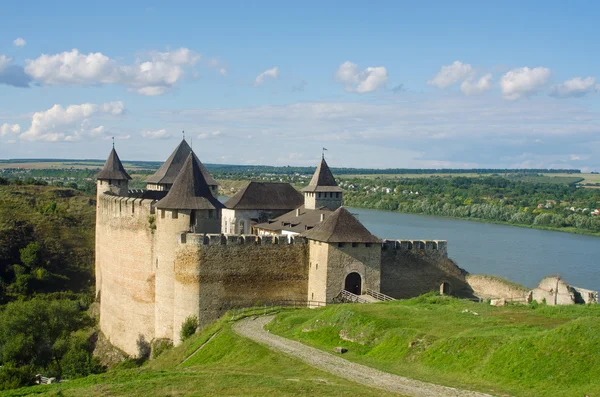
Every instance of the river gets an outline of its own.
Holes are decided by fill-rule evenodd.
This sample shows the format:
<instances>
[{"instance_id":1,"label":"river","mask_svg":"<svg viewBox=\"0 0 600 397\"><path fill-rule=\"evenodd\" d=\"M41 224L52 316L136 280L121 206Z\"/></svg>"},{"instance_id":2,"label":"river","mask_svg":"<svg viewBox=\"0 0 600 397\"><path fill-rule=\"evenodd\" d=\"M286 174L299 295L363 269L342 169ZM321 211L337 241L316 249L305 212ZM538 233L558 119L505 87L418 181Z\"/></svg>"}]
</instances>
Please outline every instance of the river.
<instances>
[{"instance_id":1,"label":"river","mask_svg":"<svg viewBox=\"0 0 600 397\"><path fill-rule=\"evenodd\" d=\"M600 238L559 232L518 227L439 217L351 208L351 212L358 215L358 219L374 234L383 239L428 239L447 240L449 257L456 261L458 265L473 274L486 274L504 277L528 287L535 287L543 277L550 275L559 275L569 283L576 286L596 290L600 290Z\"/></svg>"}]
</instances>

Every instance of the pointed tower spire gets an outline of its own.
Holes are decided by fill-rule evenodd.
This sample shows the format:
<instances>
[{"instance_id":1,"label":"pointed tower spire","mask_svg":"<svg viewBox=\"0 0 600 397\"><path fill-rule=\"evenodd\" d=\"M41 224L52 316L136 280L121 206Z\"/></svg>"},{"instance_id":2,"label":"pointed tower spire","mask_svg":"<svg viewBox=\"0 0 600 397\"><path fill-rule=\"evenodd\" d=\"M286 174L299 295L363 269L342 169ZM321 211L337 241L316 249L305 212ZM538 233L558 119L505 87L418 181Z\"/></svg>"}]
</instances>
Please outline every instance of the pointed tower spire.
<instances>
[{"instance_id":1,"label":"pointed tower spire","mask_svg":"<svg viewBox=\"0 0 600 397\"><path fill-rule=\"evenodd\" d=\"M108 158L105 163L103 169L97 174L96 178L100 180L130 180L132 179L125 170L122 164L116 151L113 146Z\"/></svg>"},{"instance_id":2,"label":"pointed tower spire","mask_svg":"<svg viewBox=\"0 0 600 397\"><path fill-rule=\"evenodd\" d=\"M146 179L149 190L168 190L174 182L181 170L185 161L191 152L194 156L198 164L207 183L211 188L211 190L215 195L218 190L218 183L215 181L206 168L195 155L184 138L174 151L165 162L156 172L156 173Z\"/></svg>"},{"instance_id":3,"label":"pointed tower spire","mask_svg":"<svg viewBox=\"0 0 600 397\"><path fill-rule=\"evenodd\" d=\"M308 186L307 186L301 190L304 194L305 198L305 209L316 209L326 207L333 211L340 207L342 204L342 189L338 186L332 173L328 165L323 156Z\"/></svg>"},{"instance_id":4,"label":"pointed tower spire","mask_svg":"<svg viewBox=\"0 0 600 397\"><path fill-rule=\"evenodd\" d=\"M167 195L164 198L157 202L156 207L160 209L203 210L221 209L225 206L213 196L210 188L202 172L199 161L193 153L189 153L180 171Z\"/></svg>"}]
</instances>

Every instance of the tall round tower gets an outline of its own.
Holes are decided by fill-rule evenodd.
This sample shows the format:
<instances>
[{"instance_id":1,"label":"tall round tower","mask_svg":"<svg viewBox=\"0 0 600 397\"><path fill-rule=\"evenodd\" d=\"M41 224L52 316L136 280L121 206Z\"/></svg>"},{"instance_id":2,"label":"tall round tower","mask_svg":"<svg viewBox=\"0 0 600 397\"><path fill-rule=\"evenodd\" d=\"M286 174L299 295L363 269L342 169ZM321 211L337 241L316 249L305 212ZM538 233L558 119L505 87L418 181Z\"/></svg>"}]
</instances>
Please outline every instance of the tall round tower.
<instances>
[{"instance_id":1,"label":"tall round tower","mask_svg":"<svg viewBox=\"0 0 600 397\"><path fill-rule=\"evenodd\" d=\"M177 343L179 338L178 331L182 322L187 316L194 315L199 316L199 283L194 281L179 282L174 265L177 252L180 248L179 242L183 233L220 233L221 223L221 209L225 206L214 197L201 169L199 161L193 153L189 153L180 171L166 196L156 203L157 213L156 258L156 286L155 337L172 339Z\"/></svg>"},{"instance_id":2,"label":"tall round tower","mask_svg":"<svg viewBox=\"0 0 600 397\"><path fill-rule=\"evenodd\" d=\"M97 181L96 212L96 228L95 251L97 254L99 246L102 244L102 233L99 233L101 222L102 211L100 207L100 196L105 193L109 192L119 196L127 196L128 192L128 181L132 179L125 170L113 145L113 147L103 168L96 176ZM95 272L96 286L95 290L96 298L100 298L100 294L102 283L102 264L96 254Z\"/></svg>"},{"instance_id":3,"label":"tall round tower","mask_svg":"<svg viewBox=\"0 0 600 397\"><path fill-rule=\"evenodd\" d=\"M97 182L97 196L105 192L111 192L120 196L127 196L128 190L128 181L132 179L125 170L114 147L113 147L103 168L96 176Z\"/></svg>"}]
</instances>

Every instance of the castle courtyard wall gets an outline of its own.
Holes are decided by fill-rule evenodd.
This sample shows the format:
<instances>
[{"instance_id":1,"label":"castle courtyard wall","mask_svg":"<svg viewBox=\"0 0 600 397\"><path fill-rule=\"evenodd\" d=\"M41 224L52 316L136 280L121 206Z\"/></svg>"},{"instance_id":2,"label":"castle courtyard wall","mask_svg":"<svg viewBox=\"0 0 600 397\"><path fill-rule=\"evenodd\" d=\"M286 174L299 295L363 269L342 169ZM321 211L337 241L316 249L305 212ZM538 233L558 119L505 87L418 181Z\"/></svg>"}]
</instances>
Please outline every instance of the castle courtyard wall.
<instances>
[{"instance_id":1,"label":"castle courtyard wall","mask_svg":"<svg viewBox=\"0 0 600 397\"><path fill-rule=\"evenodd\" d=\"M472 293L465 279L466 272L460 268L447 256L446 241L422 241L385 241L382 247L381 266L381 286L380 292L397 299L401 299L415 297L428 292L434 291L439 292L443 283L447 285L449 289L448 293L461 297L471 297Z\"/></svg>"},{"instance_id":2,"label":"castle courtyard wall","mask_svg":"<svg viewBox=\"0 0 600 397\"><path fill-rule=\"evenodd\" d=\"M285 239L271 238L262 238L254 235L238 236L183 234L174 264L174 277L179 290L178 301L198 301L198 306L195 310L191 304L186 310L178 310L174 318L174 340L178 341L178 331L184 319L190 315L197 315L202 327L221 316L229 308L282 300L306 301L308 280L308 247L305 241L299 238L289 243Z\"/></svg>"},{"instance_id":3,"label":"castle courtyard wall","mask_svg":"<svg viewBox=\"0 0 600 397\"><path fill-rule=\"evenodd\" d=\"M101 302L100 309L100 328L112 344L134 356L138 354L137 340L148 342L154 337L154 317L155 287L154 272L152 268L154 234L149 220L151 215L151 201L100 194L97 204L96 245L96 272L102 275L97 281L98 296Z\"/></svg>"}]
</instances>

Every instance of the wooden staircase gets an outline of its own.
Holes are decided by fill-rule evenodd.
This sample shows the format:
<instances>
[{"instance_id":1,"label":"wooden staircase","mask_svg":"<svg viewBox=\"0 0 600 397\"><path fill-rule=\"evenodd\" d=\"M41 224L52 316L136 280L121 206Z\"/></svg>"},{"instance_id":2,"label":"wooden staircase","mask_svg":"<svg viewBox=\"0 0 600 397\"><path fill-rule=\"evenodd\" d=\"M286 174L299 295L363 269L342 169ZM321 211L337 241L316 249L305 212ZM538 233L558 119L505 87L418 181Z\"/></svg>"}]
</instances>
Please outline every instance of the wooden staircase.
<instances>
[{"instance_id":1,"label":"wooden staircase","mask_svg":"<svg viewBox=\"0 0 600 397\"><path fill-rule=\"evenodd\" d=\"M373 303L385 301L392 301L397 300L379 292L367 288L365 291L365 294L357 295L345 290L341 290L339 294L333 299L333 303Z\"/></svg>"}]
</instances>

